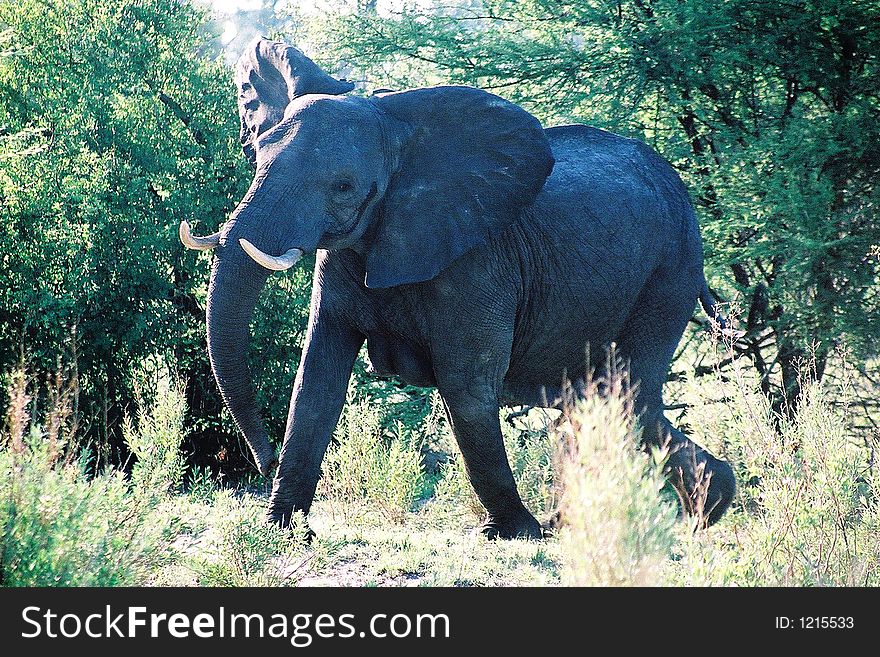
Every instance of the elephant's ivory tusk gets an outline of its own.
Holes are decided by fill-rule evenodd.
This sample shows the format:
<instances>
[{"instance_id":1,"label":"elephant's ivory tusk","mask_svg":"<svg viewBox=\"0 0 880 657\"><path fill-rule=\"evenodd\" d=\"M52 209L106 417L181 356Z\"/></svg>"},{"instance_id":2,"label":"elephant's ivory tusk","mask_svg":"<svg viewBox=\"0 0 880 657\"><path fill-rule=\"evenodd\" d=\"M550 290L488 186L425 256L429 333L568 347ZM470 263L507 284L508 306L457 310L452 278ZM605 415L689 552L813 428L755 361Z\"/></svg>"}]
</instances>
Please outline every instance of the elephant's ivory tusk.
<instances>
[{"instance_id":1,"label":"elephant's ivory tusk","mask_svg":"<svg viewBox=\"0 0 880 657\"><path fill-rule=\"evenodd\" d=\"M220 234L219 232L203 237L196 237L192 235L189 223L185 220L180 222L179 231L179 239L186 248L196 250L207 250L215 248L220 243Z\"/></svg>"},{"instance_id":2,"label":"elephant's ivory tusk","mask_svg":"<svg viewBox=\"0 0 880 657\"><path fill-rule=\"evenodd\" d=\"M275 271L281 271L289 269L302 257L303 251L296 248L291 249L281 256L271 256L264 253L247 240L242 238L239 242L244 251L257 263L267 269Z\"/></svg>"}]
</instances>

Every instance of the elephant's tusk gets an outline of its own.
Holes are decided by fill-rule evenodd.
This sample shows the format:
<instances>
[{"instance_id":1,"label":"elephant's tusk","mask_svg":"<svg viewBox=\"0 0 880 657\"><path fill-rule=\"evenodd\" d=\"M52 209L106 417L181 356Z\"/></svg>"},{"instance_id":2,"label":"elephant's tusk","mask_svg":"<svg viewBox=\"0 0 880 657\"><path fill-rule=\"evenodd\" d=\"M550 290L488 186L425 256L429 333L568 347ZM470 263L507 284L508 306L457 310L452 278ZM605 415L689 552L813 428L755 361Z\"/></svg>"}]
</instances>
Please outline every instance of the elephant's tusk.
<instances>
[{"instance_id":1,"label":"elephant's tusk","mask_svg":"<svg viewBox=\"0 0 880 657\"><path fill-rule=\"evenodd\" d=\"M186 248L196 250L207 250L215 248L220 243L220 234L219 232L203 237L196 237L192 235L190 225L186 220L182 220L179 227L179 239Z\"/></svg>"},{"instance_id":2,"label":"elephant's tusk","mask_svg":"<svg viewBox=\"0 0 880 657\"><path fill-rule=\"evenodd\" d=\"M295 248L290 249L284 254L280 256L271 256L266 254L256 247L246 239L240 238L239 242L244 251L257 263L267 269L275 271L282 271L290 268L297 263L303 254L302 250Z\"/></svg>"}]
</instances>

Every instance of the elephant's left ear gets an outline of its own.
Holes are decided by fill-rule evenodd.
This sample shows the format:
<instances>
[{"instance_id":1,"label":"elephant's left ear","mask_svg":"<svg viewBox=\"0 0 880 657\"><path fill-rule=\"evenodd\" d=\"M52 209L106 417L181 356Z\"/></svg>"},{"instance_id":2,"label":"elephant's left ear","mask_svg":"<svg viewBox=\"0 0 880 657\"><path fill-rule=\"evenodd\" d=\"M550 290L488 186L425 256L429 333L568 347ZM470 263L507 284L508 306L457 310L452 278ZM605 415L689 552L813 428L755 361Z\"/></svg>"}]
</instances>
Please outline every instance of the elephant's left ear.
<instances>
[{"instance_id":1,"label":"elephant's left ear","mask_svg":"<svg viewBox=\"0 0 880 657\"><path fill-rule=\"evenodd\" d=\"M327 74L298 49L283 43L260 38L250 43L236 63L236 84L238 88L238 105L241 124L240 137L243 149L251 164L255 165L255 139L279 123L283 117L287 105L296 98L308 94L327 94L336 95L349 92L355 87L354 83L344 80L338 80Z\"/></svg>"},{"instance_id":2,"label":"elephant's left ear","mask_svg":"<svg viewBox=\"0 0 880 657\"><path fill-rule=\"evenodd\" d=\"M499 97L474 88L449 86L419 89L381 95L372 99L383 111L408 127L399 158L399 166L385 194L381 218L366 258L366 284L373 289L429 280L467 251L486 242L492 234L504 229L518 217L521 210L535 199L552 169L554 161L548 140L538 120L523 109Z\"/></svg>"}]
</instances>

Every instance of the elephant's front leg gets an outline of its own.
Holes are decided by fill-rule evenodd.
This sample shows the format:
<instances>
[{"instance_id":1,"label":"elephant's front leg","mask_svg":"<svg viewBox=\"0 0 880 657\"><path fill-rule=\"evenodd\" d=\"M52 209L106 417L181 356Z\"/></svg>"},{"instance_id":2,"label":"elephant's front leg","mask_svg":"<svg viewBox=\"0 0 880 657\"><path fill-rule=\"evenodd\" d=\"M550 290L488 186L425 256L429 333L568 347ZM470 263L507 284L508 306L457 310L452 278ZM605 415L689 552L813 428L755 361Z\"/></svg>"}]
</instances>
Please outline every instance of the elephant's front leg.
<instances>
[{"instance_id":1,"label":"elephant's front leg","mask_svg":"<svg viewBox=\"0 0 880 657\"><path fill-rule=\"evenodd\" d=\"M481 530L488 538L542 538L543 534L540 524L525 507L518 493L503 442L499 418L498 397L490 390L477 387L460 388L447 386L440 389L448 417L458 444L462 453L469 479L481 502L488 512L488 518Z\"/></svg>"},{"instance_id":2,"label":"elephant's front leg","mask_svg":"<svg viewBox=\"0 0 880 657\"><path fill-rule=\"evenodd\" d=\"M364 339L360 334L341 323L322 318L312 318L306 338L305 345L293 388L284 440L269 505L269 521L285 526L289 524L292 513L296 511L309 512L320 475L321 463L344 404L353 365Z\"/></svg>"}]
</instances>

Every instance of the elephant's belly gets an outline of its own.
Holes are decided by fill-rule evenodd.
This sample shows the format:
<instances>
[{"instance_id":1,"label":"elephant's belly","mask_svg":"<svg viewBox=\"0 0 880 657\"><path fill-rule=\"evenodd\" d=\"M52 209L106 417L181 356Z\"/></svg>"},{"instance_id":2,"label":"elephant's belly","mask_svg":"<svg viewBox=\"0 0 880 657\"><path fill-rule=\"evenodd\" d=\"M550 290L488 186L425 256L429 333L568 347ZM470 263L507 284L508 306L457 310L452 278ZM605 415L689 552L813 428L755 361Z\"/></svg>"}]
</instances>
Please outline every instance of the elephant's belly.
<instances>
[{"instance_id":1,"label":"elephant's belly","mask_svg":"<svg viewBox=\"0 0 880 657\"><path fill-rule=\"evenodd\" d=\"M514 342L509 367L504 381L503 394L508 403L536 406L556 406L563 394L563 389L571 384L576 388L594 375L595 367L601 367L607 362L609 346L616 341L623 324L628 309L619 309L589 318L583 316L567 317L560 311L547 316L554 317L556 321L540 326L531 339Z\"/></svg>"},{"instance_id":2,"label":"elephant's belly","mask_svg":"<svg viewBox=\"0 0 880 657\"><path fill-rule=\"evenodd\" d=\"M558 407L564 400L565 392L561 385L549 385L505 380L503 385L500 404L513 406L520 405L549 408Z\"/></svg>"},{"instance_id":3,"label":"elephant's belly","mask_svg":"<svg viewBox=\"0 0 880 657\"><path fill-rule=\"evenodd\" d=\"M369 372L377 377L397 376L410 385L425 387L436 386L436 381L430 357L423 351L416 348L404 341L388 336L375 334L367 336L367 348L371 366Z\"/></svg>"}]
</instances>

